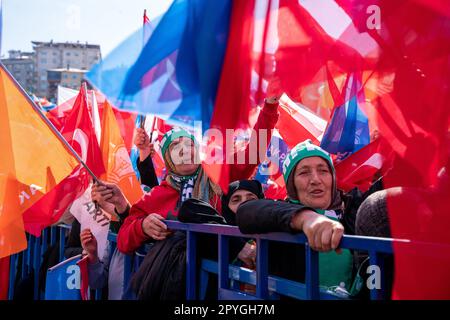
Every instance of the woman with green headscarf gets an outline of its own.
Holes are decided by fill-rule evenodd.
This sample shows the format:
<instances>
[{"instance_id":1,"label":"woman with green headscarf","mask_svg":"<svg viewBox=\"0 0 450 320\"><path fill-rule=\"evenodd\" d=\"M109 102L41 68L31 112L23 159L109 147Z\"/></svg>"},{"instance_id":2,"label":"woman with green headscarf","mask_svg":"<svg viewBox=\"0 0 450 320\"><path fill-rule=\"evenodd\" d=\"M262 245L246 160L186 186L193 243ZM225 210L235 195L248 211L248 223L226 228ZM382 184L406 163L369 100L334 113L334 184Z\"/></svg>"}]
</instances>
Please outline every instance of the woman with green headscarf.
<instances>
[{"instance_id":1,"label":"woman with green headscarf","mask_svg":"<svg viewBox=\"0 0 450 320\"><path fill-rule=\"evenodd\" d=\"M118 234L118 249L122 252L128 254L133 252L148 240L164 240L171 232L162 220L167 219L177 219L178 211L181 205L186 199L193 198L199 199L208 203L220 212L222 190L206 175L198 158L198 146L193 135L181 128L176 128L166 133L161 141L161 150L167 170L167 175L165 179L160 185L155 187L129 209L129 215L125 220ZM278 119L278 98L269 98L262 109L254 128L256 133L260 129L265 129L269 132L266 143L271 140L271 132ZM234 165L231 170L232 174L231 180L247 179L252 175L259 163L243 165Z\"/></svg>"},{"instance_id":2,"label":"woman with green headscarf","mask_svg":"<svg viewBox=\"0 0 450 320\"><path fill-rule=\"evenodd\" d=\"M250 234L281 231L286 232L304 232L312 249L319 251L319 282L323 287L338 289L342 292L351 293L353 260L350 250L338 248L343 234L354 234L356 209L362 201L362 197L350 199L343 199L336 186L336 179L332 159L326 151L315 145L310 140L306 140L292 149L283 163L283 173L288 197L287 201L261 200L254 200L243 203L237 210L237 224L242 232ZM269 263L269 272L273 274L303 282L305 278L305 259L304 246L284 243L278 243L274 249L270 251L269 256L273 263Z\"/></svg>"}]
</instances>

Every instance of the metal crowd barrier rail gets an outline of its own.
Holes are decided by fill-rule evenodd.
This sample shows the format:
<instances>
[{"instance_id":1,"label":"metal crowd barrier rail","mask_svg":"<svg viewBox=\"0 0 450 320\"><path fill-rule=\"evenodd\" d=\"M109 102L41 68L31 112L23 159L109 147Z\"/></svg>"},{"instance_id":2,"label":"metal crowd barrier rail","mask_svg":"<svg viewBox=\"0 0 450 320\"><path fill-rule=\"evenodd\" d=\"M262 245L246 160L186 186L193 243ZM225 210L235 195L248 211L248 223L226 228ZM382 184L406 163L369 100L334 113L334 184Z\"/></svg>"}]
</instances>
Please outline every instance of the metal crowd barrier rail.
<instances>
[{"instance_id":1,"label":"metal crowd barrier rail","mask_svg":"<svg viewBox=\"0 0 450 320\"><path fill-rule=\"evenodd\" d=\"M223 300L234 299L273 299L275 293L298 299L340 299L335 295L325 292L319 288L318 252L311 249L304 234L273 233L263 234L242 234L237 227L213 224L190 224L173 221L165 221L171 230L184 230L187 236L186 273L186 298L189 300L204 299L209 274L217 274L219 279L218 290L218 298ZM38 288L39 271L44 253L48 247L59 241L59 262L64 261L64 252L65 236L70 226L61 225L45 229L41 237L28 236L28 247L25 251L11 256L9 299L12 300L14 295L14 284L17 273L21 273L21 279L33 269L34 273L34 300L44 299ZM306 280L304 284L273 276L268 274L268 241L305 244ZM370 265L376 265L380 267L383 281L383 256L393 254L393 243L408 243L408 240L402 240L344 235L340 245L341 248L367 251L370 258ZM255 238L257 245L257 256L256 271L238 267L229 264L228 241L230 237ZM218 235L218 262L202 259L197 267L197 237L200 233ZM230 287L230 280L256 285L256 295L251 295L237 290L236 286ZM125 271L125 284L129 281L131 270L136 268L143 259L142 255L139 259L130 258L126 260ZM370 292L370 298L374 300L386 298L383 284L380 289L372 288ZM108 237L111 255L116 247L116 235L111 233ZM96 299L100 298L100 290L96 291Z\"/></svg>"},{"instance_id":2,"label":"metal crowd barrier rail","mask_svg":"<svg viewBox=\"0 0 450 320\"><path fill-rule=\"evenodd\" d=\"M65 260L64 252L65 250L66 237L70 231L71 227L70 225L61 224L47 228L42 231L41 237L36 237L29 234L26 235L28 244L27 249L11 256L10 259L9 282L8 299L13 300L14 296L17 276L19 275L19 279L25 279L32 271L33 291L33 300L44 300L44 293L40 289L45 289L45 283L43 288L39 288L39 272L43 262L44 254L50 246L58 245L58 255L57 264ZM130 256L126 256L125 263L125 283L128 283L131 275L131 271L134 263L134 271L137 267L144 257L137 253L134 258ZM116 247L117 240L116 239L117 235L110 232L108 236L110 259ZM102 294L102 289L95 290L95 300L101 300Z\"/></svg>"},{"instance_id":3,"label":"metal crowd barrier rail","mask_svg":"<svg viewBox=\"0 0 450 320\"><path fill-rule=\"evenodd\" d=\"M65 238L66 234L71 227L67 225L60 225L44 229L40 238L27 234L27 240L28 244L27 249L10 257L10 265L9 286L8 299L12 300L14 296L14 292L16 276L20 272L20 278L23 279L32 271L34 272L33 283L33 296L34 300L38 300L43 299L43 294L39 290L39 271L43 260L43 256L47 249L59 242L58 259L58 263L64 260L64 256Z\"/></svg>"},{"instance_id":4,"label":"metal crowd barrier rail","mask_svg":"<svg viewBox=\"0 0 450 320\"><path fill-rule=\"evenodd\" d=\"M218 298L226 300L231 299L271 299L270 291L299 299L336 299L335 295L329 294L319 289L318 252L311 249L308 245L306 236L302 234L274 233L262 234L242 234L237 227L213 224L189 224L173 221L165 221L169 228L173 230L185 230L187 235L187 274L186 295L188 300L197 300L197 261L196 240L199 233L213 234L218 235L218 264L207 260L203 260L200 267L203 272L218 273L219 279ZM306 257L306 280L304 284L268 275L268 241L304 244ZM383 255L392 254L394 242L408 243L408 240L354 236L344 235L340 245L341 248L360 250L368 252L370 259L370 265L376 265L380 267L383 282ZM256 239L257 255L256 271L252 272L247 269L234 267L229 265L228 241L230 237L239 237ZM242 282L256 285L256 295L254 296L230 288L230 278ZM372 288L370 292L371 300L385 299L386 293L383 284L380 289ZM199 276L204 279L204 273ZM199 291L203 292L204 286Z\"/></svg>"}]
</instances>

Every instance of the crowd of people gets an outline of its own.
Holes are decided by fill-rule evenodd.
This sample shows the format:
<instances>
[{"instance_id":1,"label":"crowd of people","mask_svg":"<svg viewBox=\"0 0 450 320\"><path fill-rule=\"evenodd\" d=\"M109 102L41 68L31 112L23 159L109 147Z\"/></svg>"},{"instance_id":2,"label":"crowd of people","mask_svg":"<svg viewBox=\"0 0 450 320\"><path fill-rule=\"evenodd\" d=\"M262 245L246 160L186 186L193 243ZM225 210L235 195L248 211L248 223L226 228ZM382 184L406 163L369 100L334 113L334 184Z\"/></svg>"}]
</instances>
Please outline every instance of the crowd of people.
<instances>
[{"instance_id":1,"label":"crowd of people","mask_svg":"<svg viewBox=\"0 0 450 320\"><path fill-rule=\"evenodd\" d=\"M332 292L338 290L354 297L364 297L364 288L355 288L355 279L365 273L358 272L367 260L366 254L339 248L340 240L344 234L388 237L390 235L386 207L386 192L382 190L382 178L376 180L368 191L363 193L356 189L346 194L338 189L333 161L329 154L309 140L301 142L288 153L282 169L287 195L287 199L266 199L260 182L253 179L258 164L233 164L231 182L226 193L210 179L198 161L198 143L192 134L182 128L175 128L165 134L161 143L161 151L167 171L165 179L159 184L154 172L152 157L155 151L148 135L144 129L136 128L134 142L139 150L138 166L142 184L150 187L150 191L134 204L130 204L117 185L99 181L92 188L92 199L104 210L119 217L118 221L111 223L110 231L117 233L117 247L113 253L106 253L103 259L99 259L97 242L90 229L81 230L78 221L74 221L65 253L67 257L82 253L88 256L89 284L92 289L108 288L108 299L176 299L184 296L184 288L173 284L184 279L185 238L182 232L170 230L164 220L175 220L195 223L210 222L238 226L242 233L253 234L279 231L293 233L303 232L306 236L310 247L319 252L319 284ZM277 242L271 242L269 246L269 273L288 279L301 282L305 282L305 249L303 245ZM256 244L253 240L237 239L230 244L230 262L251 269L256 269ZM278 97L266 99L254 129L273 129L278 119ZM147 256L128 284L124 282L124 263L126 255L132 255L143 249ZM209 236L199 239L199 257L217 258L217 238ZM181 265L172 275L167 275L170 262ZM216 298L212 288L210 298Z\"/></svg>"}]
</instances>

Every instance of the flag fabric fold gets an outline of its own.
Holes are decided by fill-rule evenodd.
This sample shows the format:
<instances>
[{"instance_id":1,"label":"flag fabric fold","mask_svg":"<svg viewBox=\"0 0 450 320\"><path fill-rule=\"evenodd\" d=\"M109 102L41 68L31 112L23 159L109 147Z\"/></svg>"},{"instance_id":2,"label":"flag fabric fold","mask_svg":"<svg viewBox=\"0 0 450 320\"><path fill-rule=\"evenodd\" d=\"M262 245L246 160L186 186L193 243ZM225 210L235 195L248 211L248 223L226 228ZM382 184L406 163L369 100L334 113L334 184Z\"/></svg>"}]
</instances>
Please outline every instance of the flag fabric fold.
<instances>
[{"instance_id":1,"label":"flag fabric fold","mask_svg":"<svg viewBox=\"0 0 450 320\"><path fill-rule=\"evenodd\" d=\"M62 142L43 119L44 116L38 113L19 89L15 81L5 70L2 64L0 70L0 130L0 145L2 149L0 156L0 258L23 250L27 247L24 231L23 213L49 192L59 183L65 179L77 167L78 162Z\"/></svg>"},{"instance_id":2,"label":"flag fabric fold","mask_svg":"<svg viewBox=\"0 0 450 320\"><path fill-rule=\"evenodd\" d=\"M63 180L44 197L33 206L26 211L23 216L26 230L35 236L39 236L44 228L57 222L69 206L84 193L92 178L87 172L85 168L80 165L65 179ZM105 172L102 156L93 125L92 119L88 109L88 101L85 91L81 88L73 107L68 115L63 128L61 128L61 133L93 173L98 177Z\"/></svg>"},{"instance_id":3,"label":"flag fabric fold","mask_svg":"<svg viewBox=\"0 0 450 320\"><path fill-rule=\"evenodd\" d=\"M175 123L193 126L195 121L201 121L204 129L209 127L227 41L231 1L223 1L175 0L167 12L160 20L155 22L155 28L142 49L142 31L138 31L129 38L101 63L95 66L87 75L88 81L105 94L112 104L119 108L153 114ZM149 82L148 73L153 73Z\"/></svg>"},{"instance_id":4,"label":"flag fabric fold","mask_svg":"<svg viewBox=\"0 0 450 320\"><path fill-rule=\"evenodd\" d=\"M280 117L277 123L276 127L285 141L291 149L297 145L298 143L307 139L311 139L316 144L320 144L324 132L326 127L326 121L292 101L285 93L280 99L280 105L279 109L280 113Z\"/></svg>"},{"instance_id":5,"label":"flag fabric fold","mask_svg":"<svg viewBox=\"0 0 450 320\"><path fill-rule=\"evenodd\" d=\"M361 109L358 104L365 101L361 88L362 84L360 79L352 73L347 79L347 83L345 87L345 93L344 104L336 107L333 112L332 117L321 142L321 147L331 153L337 155L339 159L343 159L354 152L359 150L370 142L369 126L367 117Z\"/></svg>"},{"instance_id":6,"label":"flag fabric fold","mask_svg":"<svg viewBox=\"0 0 450 320\"><path fill-rule=\"evenodd\" d=\"M128 200L133 204L143 195L139 182L133 170L133 167L122 137L112 108L108 101L105 101L102 120L102 126L101 130L102 134L100 142L100 148L102 152L103 164L106 169L106 173L102 176L103 180L118 185Z\"/></svg>"}]
</instances>

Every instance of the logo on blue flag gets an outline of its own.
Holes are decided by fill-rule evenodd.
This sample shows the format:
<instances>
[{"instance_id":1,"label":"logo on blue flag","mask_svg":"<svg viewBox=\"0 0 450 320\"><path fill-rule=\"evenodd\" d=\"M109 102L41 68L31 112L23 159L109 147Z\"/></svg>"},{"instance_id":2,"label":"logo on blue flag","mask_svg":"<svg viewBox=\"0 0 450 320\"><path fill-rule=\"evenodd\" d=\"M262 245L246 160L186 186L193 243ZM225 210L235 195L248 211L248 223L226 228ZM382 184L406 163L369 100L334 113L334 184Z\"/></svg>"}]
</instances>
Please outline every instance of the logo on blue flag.
<instances>
[{"instance_id":1,"label":"logo on blue flag","mask_svg":"<svg viewBox=\"0 0 450 320\"><path fill-rule=\"evenodd\" d=\"M81 293L80 289L81 281L81 274L80 269L77 263L81 258L81 254L64 261L48 269L46 279L45 300L81 300Z\"/></svg>"}]
</instances>

